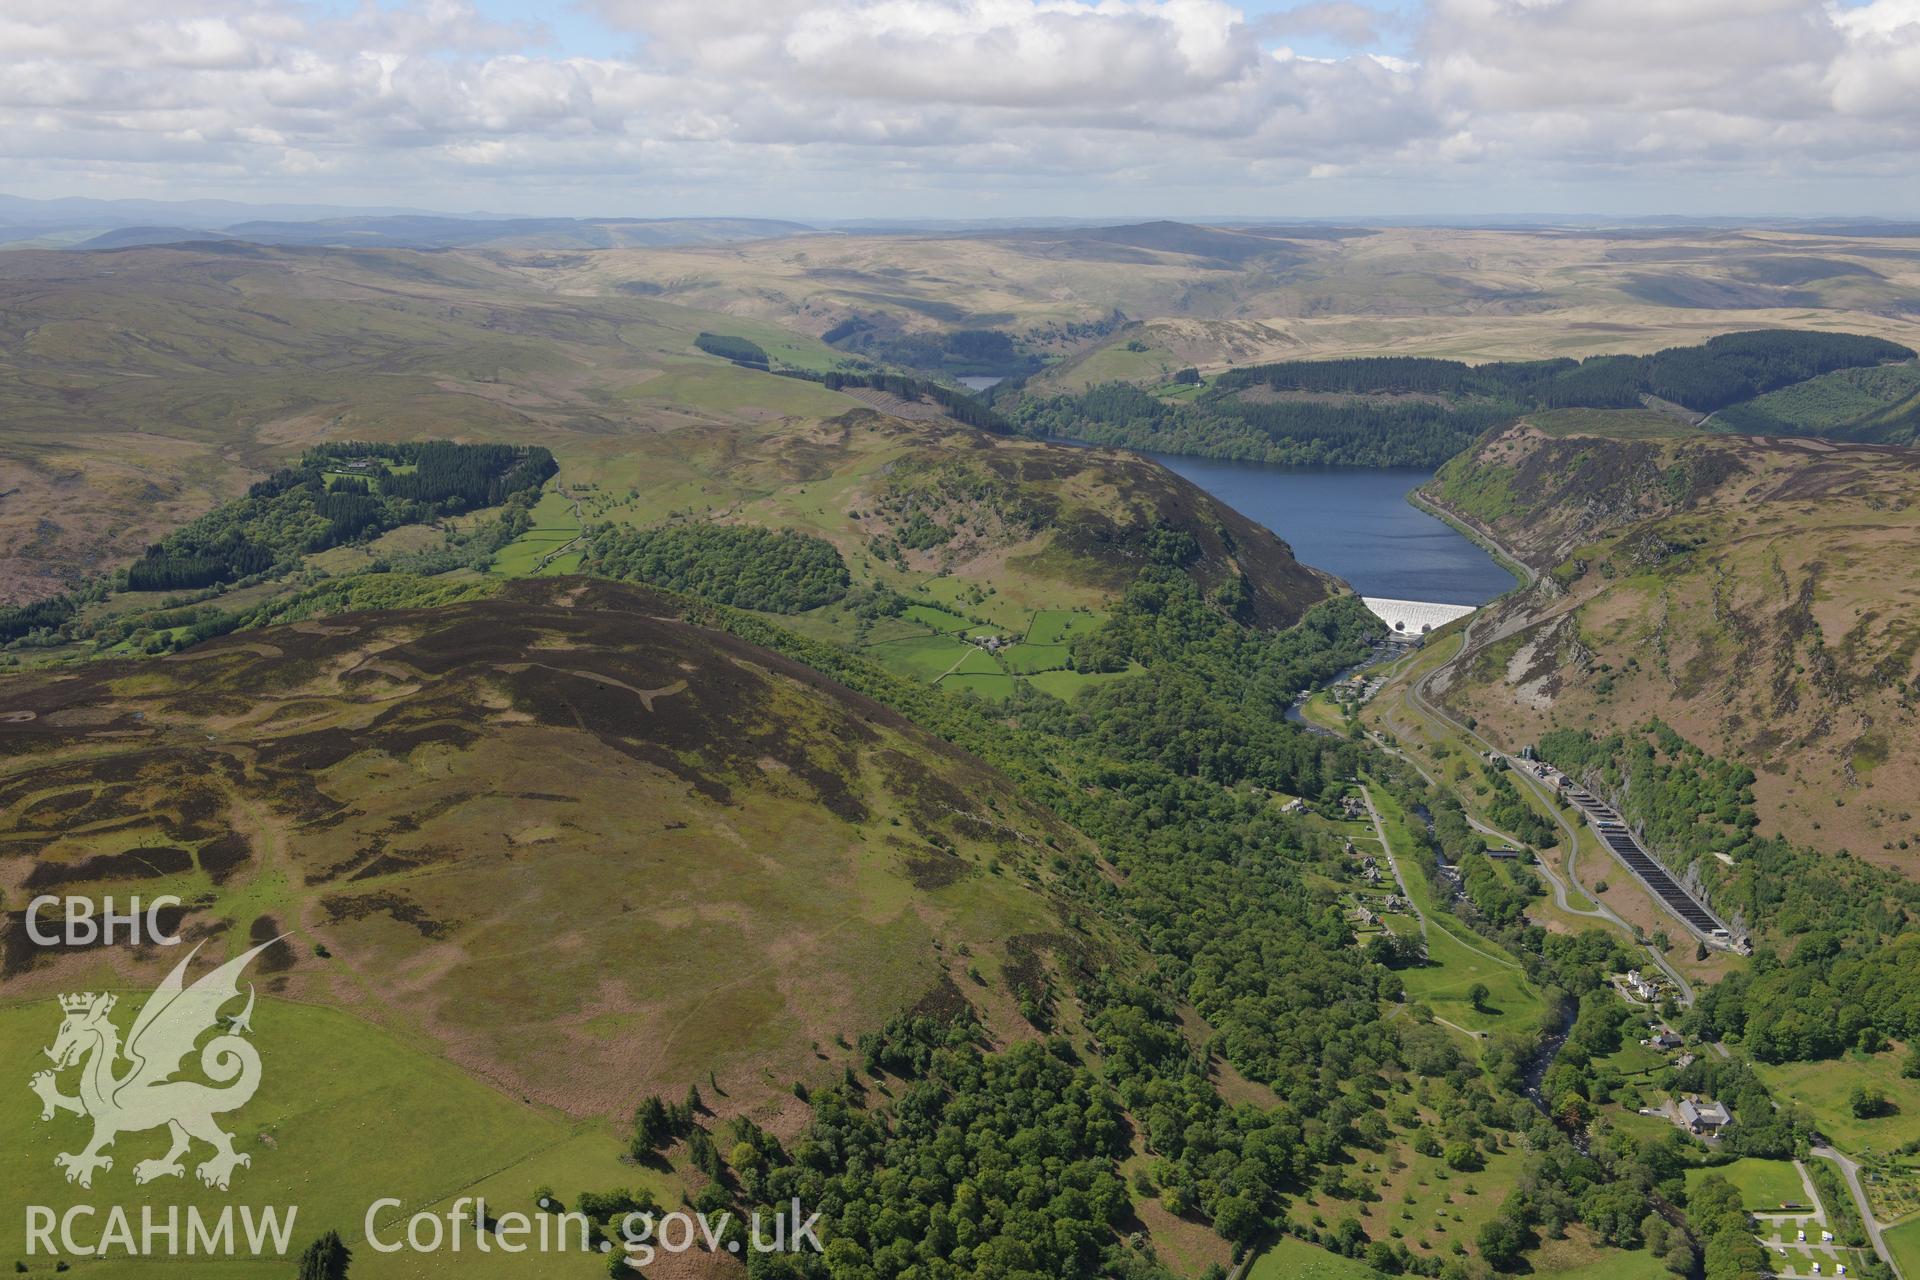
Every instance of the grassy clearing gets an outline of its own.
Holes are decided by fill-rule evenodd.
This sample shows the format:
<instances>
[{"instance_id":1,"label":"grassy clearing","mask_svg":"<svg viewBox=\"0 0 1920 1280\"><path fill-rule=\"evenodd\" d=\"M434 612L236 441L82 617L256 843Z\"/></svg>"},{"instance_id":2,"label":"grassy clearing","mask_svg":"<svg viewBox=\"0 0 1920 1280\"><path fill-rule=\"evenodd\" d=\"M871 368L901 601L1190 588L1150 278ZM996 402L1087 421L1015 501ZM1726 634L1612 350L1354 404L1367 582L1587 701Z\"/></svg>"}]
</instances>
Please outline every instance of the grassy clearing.
<instances>
[{"instance_id":1,"label":"grassy clearing","mask_svg":"<svg viewBox=\"0 0 1920 1280\"><path fill-rule=\"evenodd\" d=\"M922 624L937 633L951 633L965 631L969 625L967 619L957 614L930 605L914 604L904 610L901 615L904 619Z\"/></svg>"},{"instance_id":2,"label":"grassy clearing","mask_svg":"<svg viewBox=\"0 0 1920 1280\"><path fill-rule=\"evenodd\" d=\"M1645 1116L1638 1114L1637 1110L1619 1109L1608 1109L1603 1111L1603 1123L1606 1127L1624 1132L1643 1142L1664 1142L1674 1131L1674 1127L1670 1121L1661 1116Z\"/></svg>"},{"instance_id":3,"label":"grassy clearing","mask_svg":"<svg viewBox=\"0 0 1920 1280\"><path fill-rule=\"evenodd\" d=\"M1074 391L1112 381L1160 383L1191 362L1156 341L1154 331L1150 330L1129 332L1086 354L1045 373L1040 380L1048 387Z\"/></svg>"},{"instance_id":4,"label":"grassy clearing","mask_svg":"<svg viewBox=\"0 0 1920 1280\"><path fill-rule=\"evenodd\" d=\"M1538 1025L1545 1008L1540 998L1518 970L1490 959L1489 954L1465 943L1431 915L1427 937L1429 965L1401 972L1408 999L1429 1006L1437 1016L1485 1035L1504 1030L1527 1031ZM1476 1008L1467 993L1478 982L1490 991L1482 1006ZM1449 920L1450 927L1464 930L1464 926Z\"/></svg>"},{"instance_id":5,"label":"grassy clearing","mask_svg":"<svg viewBox=\"0 0 1920 1280\"><path fill-rule=\"evenodd\" d=\"M937 680L970 654L980 652L972 646L951 636L921 636L873 645L864 652L896 673L931 682Z\"/></svg>"},{"instance_id":6,"label":"grassy clearing","mask_svg":"<svg viewBox=\"0 0 1920 1280\"><path fill-rule=\"evenodd\" d=\"M951 675L940 681L939 687L949 692L970 691L986 699L997 701L1008 697L1014 692L1014 678L1003 673L966 673Z\"/></svg>"},{"instance_id":7,"label":"grassy clearing","mask_svg":"<svg viewBox=\"0 0 1920 1280\"><path fill-rule=\"evenodd\" d=\"M1642 1045L1629 1038L1618 1051L1602 1060L1604 1064L1628 1078L1639 1076L1658 1071L1670 1065L1672 1060L1670 1054L1652 1047Z\"/></svg>"},{"instance_id":8,"label":"grassy clearing","mask_svg":"<svg viewBox=\"0 0 1920 1280\"><path fill-rule=\"evenodd\" d=\"M957 663L951 670L951 676L976 675L1005 676L1006 674L992 656L984 650L968 643L965 647Z\"/></svg>"},{"instance_id":9,"label":"grassy clearing","mask_svg":"<svg viewBox=\"0 0 1920 1280\"><path fill-rule=\"evenodd\" d=\"M1320 690L1307 699L1301 708L1301 715L1308 723L1336 732L1344 732L1346 728L1346 716L1327 690Z\"/></svg>"},{"instance_id":10,"label":"grassy clearing","mask_svg":"<svg viewBox=\"0 0 1920 1280\"><path fill-rule=\"evenodd\" d=\"M1027 677L1035 688L1061 699L1070 701L1087 689L1102 683L1137 673L1137 667L1124 672L1100 673L1086 673L1074 671L1052 671L1040 673Z\"/></svg>"},{"instance_id":11,"label":"grassy clearing","mask_svg":"<svg viewBox=\"0 0 1920 1280\"><path fill-rule=\"evenodd\" d=\"M1903 1275L1910 1277L1920 1275L1920 1216L1916 1216L1884 1233L1884 1241Z\"/></svg>"},{"instance_id":12,"label":"grassy clearing","mask_svg":"<svg viewBox=\"0 0 1920 1280\"><path fill-rule=\"evenodd\" d=\"M1071 637L1096 629L1104 619L1104 614L1062 610L1041 609L1034 613L1024 637L1025 643L1033 645L1057 645L1066 643Z\"/></svg>"},{"instance_id":13,"label":"grassy clearing","mask_svg":"<svg viewBox=\"0 0 1920 1280\"><path fill-rule=\"evenodd\" d=\"M1527 1031L1538 1025L1546 1007L1525 977L1520 965L1440 907L1420 867L1405 813L1382 788L1369 788L1403 874L1409 896L1427 920L1428 965L1401 973L1409 999L1428 1005L1437 1016L1481 1034L1504 1030ZM1482 1006L1476 1007L1466 993L1478 982L1490 991Z\"/></svg>"},{"instance_id":14,"label":"grassy clearing","mask_svg":"<svg viewBox=\"0 0 1920 1280\"><path fill-rule=\"evenodd\" d=\"M567 544L569 537L537 536L530 533L514 541L497 553L489 569L492 573L506 577L524 577L535 573L540 566Z\"/></svg>"},{"instance_id":15,"label":"grassy clearing","mask_svg":"<svg viewBox=\"0 0 1920 1280\"><path fill-rule=\"evenodd\" d=\"M625 389L621 397L634 406L672 409L698 416L828 418L859 406L861 402L812 382L744 369L713 358L697 362L669 364L662 372Z\"/></svg>"},{"instance_id":16,"label":"grassy clearing","mask_svg":"<svg viewBox=\"0 0 1920 1280\"><path fill-rule=\"evenodd\" d=\"M548 575L577 571L582 556L577 550L561 555L554 554L583 534L580 521L574 514L574 501L552 487L551 482L532 511L532 525L526 532L497 552L489 572L508 577L522 577L537 573Z\"/></svg>"},{"instance_id":17,"label":"grassy clearing","mask_svg":"<svg viewBox=\"0 0 1920 1280\"><path fill-rule=\"evenodd\" d=\"M1632 1251L1602 1250L1590 1260L1572 1265L1565 1265L1547 1256L1548 1251L1543 1249L1534 1259L1536 1272L1553 1276L1560 1280L1672 1280L1672 1274L1659 1258L1644 1249Z\"/></svg>"},{"instance_id":18,"label":"grassy clearing","mask_svg":"<svg viewBox=\"0 0 1920 1280\"><path fill-rule=\"evenodd\" d=\"M1002 654L1008 670L1016 674L1030 674L1064 668L1068 662L1069 646L1055 645L1019 644L1006 649Z\"/></svg>"},{"instance_id":19,"label":"grassy clearing","mask_svg":"<svg viewBox=\"0 0 1920 1280\"><path fill-rule=\"evenodd\" d=\"M1741 1193L1741 1205L1749 1211L1777 1212L1783 1203L1807 1204L1808 1196L1798 1173L1790 1161L1754 1158L1742 1158L1724 1166L1688 1169L1685 1174L1689 1192L1694 1191L1705 1177L1715 1173L1726 1179Z\"/></svg>"},{"instance_id":20,"label":"grassy clearing","mask_svg":"<svg viewBox=\"0 0 1920 1280\"><path fill-rule=\"evenodd\" d=\"M1850 1053L1840 1060L1755 1066L1758 1073L1776 1097L1798 1103L1814 1114L1823 1132L1842 1149L1851 1153L1888 1151L1920 1137L1920 1081L1901 1076L1902 1052L1889 1051L1870 1056ZM1894 1107L1894 1114L1872 1119L1855 1118L1849 1105L1849 1095L1855 1087L1880 1088Z\"/></svg>"},{"instance_id":21,"label":"grassy clearing","mask_svg":"<svg viewBox=\"0 0 1920 1280\"><path fill-rule=\"evenodd\" d=\"M1378 1199L1337 1198L1318 1188L1296 1201L1288 1213L1289 1220L1298 1225L1329 1226L1345 1218L1356 1218L1371 1239L1388 1239L1403 1243L1418 1257L1452 1257L1456 1241L1476 1255L1475 1236L1510 1194L1525 1158L1518 1150L1494 1149L1484 1151L1485 1166L1480 1170L1464 1172L1449 1168L1441 1157L1420 1154L1411 1147L1415 1127L1398 1126L1383 1155L1362 1149L1354 1153L1355 1162L1343 1168L1342 1176L1349 1189L1369 1189ZM1275 1277L1294 1273L1274 1270Z\"/></svg>"},{"instance_id":22,"label":"grassy clearing","mask_svg":"<svg viewBox=\"0 0 1920 1280\"><path fill-rule=\"evenodd\" d=\"M1334 1253L1291 1236L1283 1236L1259 1256L1247 1274L1247 1280L1368 1280L1376 1274L1366 1263Z\"/></svg>"},{"instance_id":23,"label":"grassy clearing","mask_svg":"<svg viewBox=\"0 0 1920 1280\"><path fill-rule=\"evenodd\" d=\"M131 1175L136 1161L164 1154L167 1136L159 1131L123 1134L114 1146L115 1168L96 1174L91 1193L66 1185L51 1156L83 1145L88 1122L65 1114L41 1123L38 1100L23 1087L0 1098L0 1122L18 1139L0 1154L0 1179L14 1201L59 1206L84 1202L194 1206L213 1214L226 1202L299 1206L294 1249L327 1229L338 1229L355 1252L354 1275L380 1276L469 1274L466 1254L382 1265L361 1242L366 1206L377 1197L399 1197L407 1215L483 1186L497 1207L530 1207L534 1188L549 1181L566 1196L587 1188L645 1183L664 1195L665 1181L619 1162L620 1145L609 1126L573 1124L556 1113L512 1099L400 1038L336 1010L262 997L254 1016L255 1035L264 1067L259 1093L225 1124L253 1164L235 1171L232 1194L202 1188L193 1173L135 1188ZM59 1023L50 1001L0 1009L0 1068L23 1082L44 1063L39 1054ZM105 1276L183 1275L182 1265L131 1261L89 1264L85 1274ZM0 1218L0 1259L24 1256L23 1218ZM218 1276L286 1275L287 1265L236 1263L207 1269ZM189 1164L205 1159L208 1151L196 1147Z\"/></svg>"}]
</instances>

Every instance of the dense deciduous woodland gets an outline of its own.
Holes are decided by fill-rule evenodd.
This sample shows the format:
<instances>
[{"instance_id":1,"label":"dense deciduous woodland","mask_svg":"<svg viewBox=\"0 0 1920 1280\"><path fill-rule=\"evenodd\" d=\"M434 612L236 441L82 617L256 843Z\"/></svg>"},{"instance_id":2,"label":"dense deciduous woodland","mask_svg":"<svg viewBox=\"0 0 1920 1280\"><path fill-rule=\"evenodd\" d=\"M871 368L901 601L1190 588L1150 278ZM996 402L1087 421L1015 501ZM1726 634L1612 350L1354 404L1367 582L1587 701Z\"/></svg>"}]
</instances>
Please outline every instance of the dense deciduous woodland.
<instances>
[{"instance_id":1,"label":"dense deciduous woodland","mask_svg":"<svg viewBox=\"0 0 1920 1280\"><path fill-rule=\"evenodd\" d=\"M638 581L702 596L718 603L784 614L801 612L841 598L847 591L850 576L838 551L825 540L788 530L776 532L759 527L704 524L678 524L653 529L606 525L593 530L585 570L605 576Z\"/></svg>"},{"instance_id":2,"label":"dense deciduous woodland","mask_svg":"<svg viewBox=\"0 0 1920 1280\"><path fill-rule=\"evenodd\" d=\"M1758 832L1750 769L1709 756L1655 720L1634 733L1598 738L1583 731L1560 730L1541 737L1540 755L1618 799L1620 810L1671 868L1699 876L1714 907L1755 931L1759 944L1753 963L1703 991L1692 1017L1700 1034L1738 1037L1759 1061L1829 1058L1854 1047L1876 1047L1920 1032L1920 935L1911 926L1920 915L1920 887L1897 874L1849 857L1834 858Z\"/></svg>"}]
</instances>

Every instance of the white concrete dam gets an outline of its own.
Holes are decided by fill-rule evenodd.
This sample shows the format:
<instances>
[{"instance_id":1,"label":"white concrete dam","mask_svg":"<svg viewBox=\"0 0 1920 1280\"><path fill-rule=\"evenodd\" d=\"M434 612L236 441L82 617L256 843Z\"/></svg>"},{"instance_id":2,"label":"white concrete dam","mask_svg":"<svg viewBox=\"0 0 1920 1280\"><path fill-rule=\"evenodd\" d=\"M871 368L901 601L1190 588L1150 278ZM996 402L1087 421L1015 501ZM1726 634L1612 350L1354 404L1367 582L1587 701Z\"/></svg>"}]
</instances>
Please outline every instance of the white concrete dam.
<instances>
[{"instance_id":1,"label":"white concrete dam","mask_svg":"<svg viewBox=\"0 0 1920 1280\"><path fill-rule=\"evenodd\" d=\"M1477 606L1415 601L1362 596L1362 602L1398 635L1416 636L1439 628L1447 623L1475 612Z\"/></svg>"}]
</instances>

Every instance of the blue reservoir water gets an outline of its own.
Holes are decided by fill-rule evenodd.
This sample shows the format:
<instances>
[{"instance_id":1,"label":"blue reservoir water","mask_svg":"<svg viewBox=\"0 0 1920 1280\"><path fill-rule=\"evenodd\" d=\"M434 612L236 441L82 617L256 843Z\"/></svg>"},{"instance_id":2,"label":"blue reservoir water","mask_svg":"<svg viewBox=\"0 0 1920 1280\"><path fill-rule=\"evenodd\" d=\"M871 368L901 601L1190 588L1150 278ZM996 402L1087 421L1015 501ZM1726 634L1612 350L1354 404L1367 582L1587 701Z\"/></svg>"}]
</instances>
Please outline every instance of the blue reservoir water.
<instances>
[{"instance_id":1,"label":"blue reservoir water","mask_svg":"<svg viewBox=\"0 0 1920 1280\"><path fill-rule=\"evenodd\" d=\"M1453 604L1480 605L1512 588L1514 581L1484 550L1449 526L1405 502L1406 494L1432 477L1431 472L1415 468L1321 468L1291 467L1154 454L1159 462L1289 542L1298 560L1341 576L1362 595Z\"/></svg>"}]
</instances>

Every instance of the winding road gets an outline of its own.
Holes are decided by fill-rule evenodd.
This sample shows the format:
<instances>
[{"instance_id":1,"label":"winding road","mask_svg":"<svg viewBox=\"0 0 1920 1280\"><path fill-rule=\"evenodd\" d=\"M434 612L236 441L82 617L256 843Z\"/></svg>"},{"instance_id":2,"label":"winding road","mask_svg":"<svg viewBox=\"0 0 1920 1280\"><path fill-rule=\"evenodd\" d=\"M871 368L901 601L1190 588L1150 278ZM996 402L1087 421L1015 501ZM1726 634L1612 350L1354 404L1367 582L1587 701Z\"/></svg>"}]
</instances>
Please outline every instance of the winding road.
<instances>
[{"instance_id":1,"label":"winding road","mask_svg":"<svg viewBox=\"0 0 1920 1280\"><path fill-rule=\"evenodd\" d=\"M1491 953L1468 942L1443 924L1432 921L1409 890L1408 883L1384 829L1383 823L1367 786L1361 783L1360 791L1376 833L1376 838L1381 847L1404 900L1419 924L1423 944L1430 939L1430 927L1445 933L1449 939L1475 954L1519 971L1524 971L1522 966L1510 958ZM1483 1039L1485 1034L1433 1014L1433 1020L1475 1040ZM1395 1013L1406 1006L1396 1006Z\"/></svg>"},{"instance_id":2,"label":"winding road","mask_svg":"<svg viewBox=\"0 0 1920 1280\"><path fill-rule=\"evenodd\" d=\"M1579 832L1557 805L1550 790L1522 769L1509 772L1542 801L1560 829L1567 849L1566 879L1540 859L1533 866L1543 874L1552 891L1555 907L1569 915L1593 919L1615 926L1632 938L1633 927L1603 903L1595 902L1592 910L1575 907L1569 894L1578 884L1573 872L1579 849ZM1498 751L1493 744L1447 712L1429 696L1431 683L1487 643L1493 643L1524 628L1515 620L1482 640L1475 635L1485 619L1478 613L1466 620L1458 653L1404 685L1408 702L1417 713L1448 728L1483 751ZM1694 988L1652 944L1640 944L1655 966L1674 983L1681 1005L1693 1004ZM1482 530L1470 530L1471 536L1491 548L1500 559L1516 567L1525 578L1523 590L1535 586L1539 575ZM1437 787L1441 785L1406 752L1386 745L1377 733L1372 735L1377 744L1408 761L1429 783ZM1469 817L1475 828L1518 847L1524 843Z\"/></svg>"},{"instance_id":3,"label":"winding road","mask_svg":"<svg viewBox=\"0 0 1920 1280\"><path fill-rule=\"evenodd\" d=\"M1493 643L1523 628L1517 620L1482 640L1475 637L1482 618L1476 613L1464 626L1459 652L1405 685L1407 700L1415 712L1450 728L1463 739L1490 751L1498 748L1438 706L1430 695L1432 683L1486 643ZM1871 1203L1860 1180L1858 1163L1831 1146L1812 1146L1810 1154L1838 1165L1877 1256L1888 1266L1897 1280L1906 1280L1884 1240L1882 1224L1873 1216ZM1566 878L1574 880L1580 832L1560 809L1551 790L1522 769L1510 772L1545 804L1567 843ZM1551 885L1556 907L1570 915L1602 920L1632 935L1632 926L1605 905L1596 901L1594 910L1577 909L1569 900L1569 885L1543 860L1534 864ZM1524 575L1526 589L1537 584L1538 575L1483 530L1471 529L1467 532ZM1695 993L1690 983L1651 945L1641 944L1651 960L1676 985L1682 1004L1692 1005ZM1378 745L1406 761L1432 785L1440 784L1406 752L1386 744L1379 733L1370 733ZM1518 845L1522 843L1470 817L1469 822L1478 830ZM1710 1047L1722 1058L1730 1057L1724 1045L1716 1043Z\"/></svg>"},{"instance_id":4,"label":"winding road","mask_svg":"<svg viewBox=\"0 0 1920 1280\"><path fill-rule=\"evenodd\" d=\"M1381 819L1366 785L1361 784L1360 791L1373 825L1377 839L1400 891L1419 924L1423 945L1429 937L1429 921L1409 892L1407 882L1387 836Z\"/></svg>"},{"instance_id":5,"label":"winding road","mask_svg":"<svg viewBox=\"0 0 1920 1280\"><path fill-rule=\"evenodd\" d=\"M1847 1156L1831 1147L1822 1145L1809 1148L1811 1155L1832 1162L1839 1167L1876 1254L1892 1271L1897 1280L1904 1280L1903 1274L1883 1238L1882 1227L1873 1214L1870 1202L1859 1179L1859 1166Z\"/></svg>"}]
</instances>

